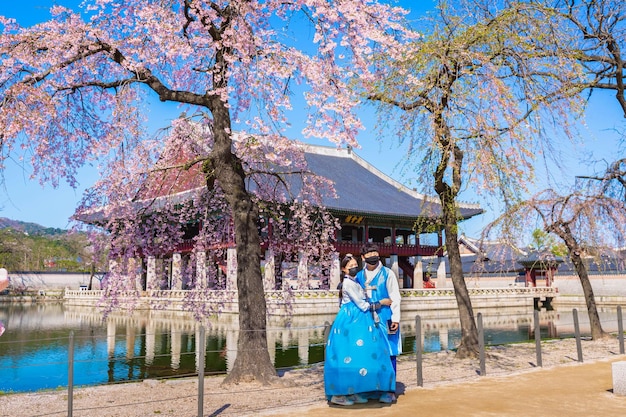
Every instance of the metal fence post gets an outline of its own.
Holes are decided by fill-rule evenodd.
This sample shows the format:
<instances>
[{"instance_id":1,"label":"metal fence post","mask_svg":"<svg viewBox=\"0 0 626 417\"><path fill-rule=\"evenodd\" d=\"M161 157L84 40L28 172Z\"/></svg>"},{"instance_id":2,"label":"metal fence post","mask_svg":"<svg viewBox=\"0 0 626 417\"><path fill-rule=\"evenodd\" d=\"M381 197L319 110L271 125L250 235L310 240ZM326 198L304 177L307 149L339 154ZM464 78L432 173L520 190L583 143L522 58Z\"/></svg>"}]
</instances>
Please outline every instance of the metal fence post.
<instances>
[{"instance_id":1,"label":"metal fence post","mask_svg":"<svg viewBox=\"0 0 626 417\"><path fill-rule=\"evenodd\" d=\"M625 354L624 341L623 319L621 306L617 306L618 331L618 335L620 354Z\"/></svg>"},{"instance_id":2,"label":"metal fence post","mask_svg":"<svg viewBox=\"0 0 626 417\"><path fill-rule=\"evenodd\" d=\"M541 337L540 328L539 315L539 311L534 309L534 331L536 351L537 366L542 368L542 358Z\"/></svg>"},{"instance_id":3,"label":"metal fence post","mask_svg":"<svg viewBox=\"0 0 626 417\"><path fill-rule=\"evenodd\" d=\"M486 376L485 355L485 350L484 331L483 324L482 313L478 313L477 316L478 336L479 350L480 372L480 376Z\"/></svg>"},{"instance_id":4,"label":"metal fence post","mask_svg":"<svg viewBox=\"0 0 626 417\"><path fill-rule=\"evenodd\" d=\"M581 338L579 322L578 317L578 311L577 309L573 309L573 315L575 331L576 344L577 348L578 360L579 362L583 362L583 355L582 351Z\"/></svg>"},{"instance_id":5,"label":"metal fence post","mask_svg":"<svg viewBox=\"0 0 626 417\"><path fill-rule=\"evenodd\" d=\"M206 339L205 334L205 330L204 326L200 325L199 332L199 336L197 353L198 357L198 400L198 417L202 417L204 415L203 411L204 397L204 387L205 365L205 355L206 351L205 342Z\"/></svg>"},{"instance_id":6,"label":"metal fence post","mask_svg":"<svg viewBox=\"0 0 626 417\"><path fill-rule=\"evenodd\" d=\"M73 417L73 387L74 383L73 379L74 373L74 331L70 331L69 337L68 356L68 417Z\"/></svg>"},{"instance_id":7,"label":"metal fence post","mask_svg":"<svg viewBox=\"0 0 626 417\"><path fill-rule=\"evenodd\" d=\"M422 353L423 348L422 346L421 321L421 317L418 315L416 315L415 322L415 329L416 337L415 335L416 347L416 358L417 380L417 384L419 387L423 387L423 379L422 358L423 360Z\"/></svg>"}]
</instances>

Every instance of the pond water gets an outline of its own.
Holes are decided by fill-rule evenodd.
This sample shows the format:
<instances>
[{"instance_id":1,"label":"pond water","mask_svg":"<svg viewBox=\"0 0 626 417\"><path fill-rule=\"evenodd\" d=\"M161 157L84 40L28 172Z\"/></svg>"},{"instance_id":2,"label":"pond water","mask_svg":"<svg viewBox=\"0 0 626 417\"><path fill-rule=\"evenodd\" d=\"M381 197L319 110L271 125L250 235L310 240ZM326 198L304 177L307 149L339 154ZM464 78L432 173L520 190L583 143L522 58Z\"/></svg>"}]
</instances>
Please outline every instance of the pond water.
<instances>
[{"instance_id":1,"label":"pond water","mask_svg":"<svg viewBox=\"0 0 626 417\"><path fill-rule=\"evenodd\" d=\"M167 377L190 376L197 374L197 343L200 333L198 326L192 318L170 312L113 315L104 323L96 309L64 306L61 302L26 305L0 304L0 318L7 330L0 338L0 392L25 392L66 387L68 383L68 354L71 335L73 331L74 371L74 384L78 386L93 385ZM272 360L279 373L284 369L322 362L324 357L324 335L325 323L331 323L334 316L309 316L304 317L270 318L268 324L268 344ZM227 373L237 356L238 315L226 315L204 324L206 331L205 374ZM482 312L486 345L493 345L534 340L533 310L499 310ZM423 351L429 352L455 348L459 344L461 334L455 310L450 312L421 312ZM540 311L540 328L542 339L574 336L574 321L571 309L567 311ZM415 352L415 316L402 318L403 345L405 353ZM601 320L606 331L617 331L617 317L614 309L601 310ZM584 308L578 308L582 335L589 334L587 314Z\"/></svg>"}]
</instances>

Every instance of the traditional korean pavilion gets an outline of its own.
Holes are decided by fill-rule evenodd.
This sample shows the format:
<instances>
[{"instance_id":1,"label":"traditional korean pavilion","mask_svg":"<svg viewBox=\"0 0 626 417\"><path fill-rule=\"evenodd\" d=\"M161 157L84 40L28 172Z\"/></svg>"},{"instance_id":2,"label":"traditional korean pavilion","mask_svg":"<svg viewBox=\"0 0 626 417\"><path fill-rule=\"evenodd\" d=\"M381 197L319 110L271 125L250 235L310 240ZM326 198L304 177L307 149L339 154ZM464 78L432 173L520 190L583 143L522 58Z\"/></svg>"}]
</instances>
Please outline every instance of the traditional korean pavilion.
<instances>
[{"instance_id":1,"label":"traditional korean pavilion","mask_svg":"<svg viewBox=\"0 0 626 417\"><path fill-rule=\"evenodd\" d=\"M440 223L441 207L436 197L425 196L392 179L361 158L350 148L336 148L306 145L304 149L308 170L333 182L337 197L324 197L323 205L342 224L334 243L337 254L336 263L346 253L359 254L361 247L367 242L378 244L381 257L396 271L403 287L413 287L414 268L422 257L443 257L442 227ZM187 232L190 239L179 246L175 253L165 254L159 260L152 256L143 261L143 278L136 280L138 289L151 289L151 282L168 282L169 289L185 289L185 283L178 276L188 254L193 251L193 228ZM205 185L202 173L191 170L183 175L177 174L163 180L168 183L167 192L151 190L151 199L175 195L184 199L185 192ZM275 290L289 280L277 279L274 275L289 268L281 268L282 260L273 259L272 254L266 251L264 261L266 288ZM477 204L459 203L459 221L468 219L484 212ZM231 264L236 258L235 242L225 242L228 247L228 259L219 266L224 275L232 274L233 268ZM316 282L305 289L333 287L334 283L329 281L325 283L318 277ZM300 273L312 274L311 269L296 263L291 269ZM232 288L236 283L236 277L227 277L225 288ZM150 276L166 274L165 279ZM299 278L293 282L303 282Z\"/></svg>"},{"instance_id":2,"label":"traditional korean pavilion","mask_svg":"<svg viewBox=\"0 0 626 417\"><path fill-rule=\"evenodd\" d=\"M325 198L324 205L341 222L341 229L334 247L340 255L348 253L358 254L362 245L367 242L377 243L381 257L390 258L392 264L396 262L406 276L412 276L414 265L410 258L428 256L443 256L442 228L438 220L441 216L441 207L436 197L429 197L412 190L389 177L361 158L350 148L339 149L326 147L310 146L306 149L306 159L310 170L331 180L334 184L337 195L336 199ZM460 204L459 211L459 219L465 220L484 212L477 204ZM432 244L434 239L429 234L436 234L436 244ZM416 230L416 225L422 225L424 230ZM421 241L429 236L428 242Z\"/></svg>"},{"instance_id":3,"label":"traditional korean pavilion","mask_svg":"<svg viewBox=\"0 0 626 417\"><path fill-rule=\"evenodd\" d=\"M526 286L533 287L537 287L537 277L544 277L547 288L551 286L554 280L555 275L559 265L563 263L563 259L552 254L551 252L545 250L543 251L535 251L523 258L518 260L518 263L524 267Z\"/></svg>"}]
</instances>

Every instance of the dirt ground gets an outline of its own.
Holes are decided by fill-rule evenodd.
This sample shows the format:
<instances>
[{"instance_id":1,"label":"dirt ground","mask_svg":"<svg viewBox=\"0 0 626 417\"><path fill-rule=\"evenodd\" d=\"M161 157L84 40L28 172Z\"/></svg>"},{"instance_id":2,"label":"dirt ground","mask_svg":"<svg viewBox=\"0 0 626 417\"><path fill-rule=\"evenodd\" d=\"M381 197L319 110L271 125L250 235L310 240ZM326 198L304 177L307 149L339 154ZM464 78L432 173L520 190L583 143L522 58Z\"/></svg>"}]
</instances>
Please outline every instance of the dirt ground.
<instances>
[{"instance_id":1,"label":"dirt ground","mask_svg":"<svg viewBox=\"0 0 626 417\"><path fill-rule=\"evenodd\" d=\"M281 416L326 417L337 416L347 417L364 415L368 409L377 417L392 416L414 416L443 417L460 416L483 417L503 416L512 417L544 416L591 417L626 416L626 396L617 396L612 393L612 362L626 359L622 357L590 363L564 365L550 369L538 369L513 375L490 377L486 376L476 380L429 388L414 388L399 394L397 403L390 406L371 401L366 404L347 407L333 407L325 405L296 409L268 414L276 417Z\"/></svg>"},{"instance_id":2,"label":"dirt ground","mask_svg":"<svg viewBox=\"0 0 626 417\"><path fill-rule=\"evenodd\" d=\"M417 369L414 355L403 356L398 363L398 401L390 406L371 400L367 404L342 407L329 405L325 399L323 385L323 368L321 364L290 371L281 376L275 384L268 386L252 383L222 386L223 376L205 377L202 406L203 416L271 416L346 417L359 415L448 417L541 416L567 417L626 416L626 397L612 394L612 362L626 360L626 355L620 355L617 338L598 341L582 340L583 363L578 362L577 347L573 339L542 342L542 367L538 367L534 343L524 343L488 348L485 377L479 375L480 363L474 359L458 360L451 351L424 354L423 364L423 387L417 386ZM196 379L178 379L75 388L72 403L72 415L78 417L137 417L156 416L189 417L198 415L198 385ZM68 391L62 390L22 394L0 393L0 416L21 417L67 416L69 408Z\"/></svg>"}]
</instances>

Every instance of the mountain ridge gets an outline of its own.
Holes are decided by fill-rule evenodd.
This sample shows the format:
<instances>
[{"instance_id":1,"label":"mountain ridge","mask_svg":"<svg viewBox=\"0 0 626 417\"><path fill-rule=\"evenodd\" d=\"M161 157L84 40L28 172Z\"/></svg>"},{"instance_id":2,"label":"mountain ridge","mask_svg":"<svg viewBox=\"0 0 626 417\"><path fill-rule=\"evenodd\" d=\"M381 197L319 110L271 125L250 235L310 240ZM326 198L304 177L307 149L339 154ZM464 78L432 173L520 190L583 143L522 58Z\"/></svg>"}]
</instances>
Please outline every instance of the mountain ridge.
<instances>
[{"instance_id":1,"label":"mountain ridge","mask_svg":"<svg viewBox=\"0 0 626 417\"><path fill-rule=\"evenodd\" d=\"M36 223L31 222L27 222L16 220L11 219L4 217L0 217L0 229L11 229L25 233L29 235L42 236L55 236L64 234L68 233L68 230L64 229L49 227L44 226Z\"/></svg>"}]
</instances>

